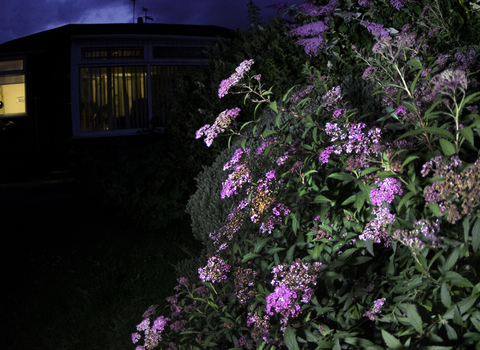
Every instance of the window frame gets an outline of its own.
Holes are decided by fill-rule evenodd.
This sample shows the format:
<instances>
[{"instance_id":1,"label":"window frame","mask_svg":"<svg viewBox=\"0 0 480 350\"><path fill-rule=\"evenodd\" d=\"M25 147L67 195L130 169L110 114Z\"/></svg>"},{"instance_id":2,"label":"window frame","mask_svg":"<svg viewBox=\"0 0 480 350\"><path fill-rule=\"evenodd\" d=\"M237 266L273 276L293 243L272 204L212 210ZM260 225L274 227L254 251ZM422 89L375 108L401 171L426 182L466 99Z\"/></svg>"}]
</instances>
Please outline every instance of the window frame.
<instances>
[{"instance_id":1,"label":"window frame","mask_svg":"<svg viewBox=\"0 0 480 350\"><path fill-rule=\"evenodd\" d=\"M6 119L11 118L24 117L28 116L27 97L27 77L26 70L27 60L26 56L12 56L8 57L1 57L0 62L23 60L22 69L16 70L0 71L0 76L23 76L24 94L25 112L21 113L0 114L0 119Z\"/></svg>"},{"instance_id":2,"label":"window frame","mask_svg":"<svg viewBox=\"0 0 480 350\"><path fill-rule=\"evenodd\" d=\"M147 80L148 121L152 121L153 116L152 85L151 67L164 65L195 66L207 65L208 60L201 58L153 58L153 51L161 47L171 48L175 47L190 48L197 47L206 48L207 43L218 43L218 38L205 37L175 36L157 35L102 35L98 36L72 36L71 57L72 129L72 139L133 135L147 132L143 128L93 131L82 131L80 116L80 72L81 68L132 66L146 66ZM92 50L96 49L121 48L143 47L144 58L112 59L82 59L85 49ZM164 127L157 127L155 132L164 132Z\"/></svg>"}]
</instances>

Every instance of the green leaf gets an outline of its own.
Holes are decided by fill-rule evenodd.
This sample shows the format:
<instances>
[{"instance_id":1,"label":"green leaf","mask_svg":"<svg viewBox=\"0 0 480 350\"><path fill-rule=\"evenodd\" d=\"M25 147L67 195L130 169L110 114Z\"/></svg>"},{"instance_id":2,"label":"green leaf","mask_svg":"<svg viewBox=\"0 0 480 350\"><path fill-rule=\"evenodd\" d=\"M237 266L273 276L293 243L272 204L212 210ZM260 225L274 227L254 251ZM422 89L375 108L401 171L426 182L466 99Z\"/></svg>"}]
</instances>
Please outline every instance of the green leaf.
<instances>
[{"instance_id":1,"label":"green leaf","mask_svg":"<svg viewBox=\"0 0 480 350\"><path fill-rule=\"evenodd\" d=\"M474 226L472 229L472 247L475 253L477 251L480 245L480 218L478 217L477 216L476 221Z\"/></svg>"},{"instance_id":2,"label":"green leaf","mask_svg":"<svg viewBox=\"0 0 480 350\"><path fill-rule=\"evenodd\" d=\"M271 135L276 133L276 131L274 130L266 130L268 131L264 131L262 134L263 138L266 138Z\"/></svg>"},{"instance_id":3,"label":"green leaf","mask_svg":"<svg viewBox=\"0 0 480 350\"><path fill-rule=\"evenodd\" d=\"M457 261L459 256L459 252L458 248L457 248L452 251L452 252L447 258L443 267L444 271L444 273L448 271L454 266Z\"/></svg>"},{"instance_id":4,"label":"green leaf","mask_svg":"<svg viewBox=\"0 0 480 350\"><path fill-rule=\"evenodd\" d=\"M411 59L407 62L416 70L420 70L418 69L422 70L422 66L421 62L416 58L412 58L414 59Z\"/></svg>"},{"instance_id":5,"label":"green leaf","mask_svg":"<svg viewBox=\"0 0 480 350\"><path fill-rule=\"evenodd\" d=\"M276 124L279 129L280 127L280 121L282 116L282 112L281 112L277 115L276 120Z\"/></svg>"},{"instance_id":6,"label":"green leaf","mask_svg":"<svg viewBox=\"0 0 480 350\"><path fill-rule=\"evenodd\" d=\"M451 297L450 292L449 292L445 282L443 282L441 288L441 300L443 304L446 308L449 308L451 305Z\"/></svg>"},{"instance_id":7,"label":"green leaf","mask_svg":"<svg viewBox=\"0 0 480 350\"><path fill-rule=\"evenodd\" d=\"M442 148L442 150L445 156L450 156L456 153L455 148L455 146L450 142L444 139L440 139L440 144Z\"/></svg>"},{"instance_id":8,"label":"green leaf","mask_svg":"<svg viewBox=\"0 0 480 350\"><path fill-rule=\"evenodd\" d=\"M449 340L457 340L457 334L453 327L452 327L448 324L444 324L445 327L447 331L447 336Z\"/></svg>"},{"instance_id":9,"label":"green leaf","mask_svg":"<svg viewBox=\"0 0 480 350\"><path fill-rule=\"evenodd\" d=\"M285 332L284 336L284 340L285 344L289 350L300 350L296 339L295 332L290 326L288 326Z\"/></svg>"},{"instance_id":10,"label":"green leaf","mask_svg":"<svg viewBox=\"0 0 480 350\"><path fill-rule=\"evenodd\" d=\"M440 209L438 204L434 203L430 203L425 206L428 208L429 208L434 216L438 217L442 216L440 214Z\"/></svg>"},{"instance_id":11,"label":"green leaf","mask_svg":"<svg viewBox=\"0 0 480 350\"><path fill-rule=\"evenodd\" d=\"M273 248L267 251L268 254L271 255L275 254L286 249L287 248L276 247L274 248Z\"/></svg>"},{"instance_id":12,"label":"green leaf","mask_svg":"<svg viewBox=\"0 0 480 350\"><path fill-rule=\"evenodd\" d=\"M420 134L425 133L425 132L439 135L444 136L452 140L456 139L455 138L451 133L444 129L436 127L427 127L423 128L412 130L403 134L395 140L399 140L404 138L408 136L412 136Z\"/></svg>"},{"instance_id":13,"label":"green leaf","mask_svg":"<svg viewBox=\"0 0 480 350\"><path fill-rule=\"evenodd\" d=\"M464 217L462 224L463 224L464 234L464 239L465 243L468 243L469 232L470 228L470 221L468 217L466 217L465 219Z\"/></svg>"},{"instance_id":14,"label":"green leaf","mask_svg":"<svg viewBox=\"0 0 480 350\"><path fill-rule=\"evenodd\" d=\"M249 260L253 259L253 258L261 256L260 254L249 253L249 254L244 255L242 262L243 263L247 262Z\"/></svg>"},{"instance_id":15,"label":"green leaf","mask_svg":"<svg viewBox=\"0 0 480 350\"><path fill-rule=\"evenodd\" d=\"M455 306L454 308L454 312L453 323L458 325L463 326L464 324L462 317L460 313L458 306Z\"/></svg>"},{"instance_id":16,"label":"green leaf","mask_svg":"<svg viewBox=\"0 0 480 350\"><path fill-rule=\"evenodd\" d=\"M393 349L402 349L403 347L402 343L396 338L392 335L383 329L381 329L382 336L388 348Z\"/></svg>"},{"instance_id":17,"label":"green leaf","mask_svg":"<svg viewBox=\"0 0 480 350\"><path fill-rule=\"evenodd\" d=\"M272 239L271 237L267 237L267 238L262 239L256 242L254 249L254 253L258 253L265 245L268 241Z\"/></svg>"},{"instance_id":18,"label":"green leaf","mask_svg":"<svg viewBox=\"0 0 480 350\"><path fill-rule=\"evenodd\" d=\"M345 205L355 202L357 195L353 195L351 196L342 203L341 205Z\"/></svg>"},{"instance_id":19,"label":"green leaf","mask_svg":"<svg viewBox=\"0 0 480 350\"><path fill-rule=\"evenodd\" d=\"M245 149L246 144L246 140L248 139L243 139L241 142L241 148L244 149Z\"/></svg>"},{"instance_id":20,"label":"green leaf","mask_svg":"<svg viewBox=\"0 0 480 350\"><path fill-rule=\"evenodd\" d=\"M478 296L470 296L466 298L465 298L455 305L459 307L460 312L462 315L471 308L474 304ZM454 315L454 307L450 307L447 311L443 317L446 319L453 319Z\"/></svg>"},{"instance_id":21,"label":"green leaf","mask_svg":"<svg viewBox=\"0 0 480 350\"><path fill-rule=\"evenodd\" d=\"M410 88L411 96L414 96L414 93L416 84L422 73L422 69L420 67L420 70L414 80Z\"/></svg>"},{"instance_id":22,"label":"green leaf","mask_svg":"<svg viewBox=\"0 0 480 350\"><path fill-rule=\"evenodd\" d=\"M373 249L373 241L374 240L368 239L364 241L363 240L364 246L367 250L372 256L375 256Z\"/></svg>"},{"instance_id":23,"label":"green leaf","mask_svg":"<svg viewBox=\"0 0 480 350\"><path fill-rule=\"evenodd\" d=\"M465 127L461 129L460 128L460 132L463 137L473 146L474 146L474 137L473 132L471 127Z\"/></svg>"},{"instance_id":24,"label":"green leaf","mask_svg":"<svg viewBox=\"0 0 480 350\"><path fill-rule=\"evenodd\" d=\"M476 102L480 97L480 92L476 92L476 93L467 96L464 101L464 104L469 104L471 102ZM474 99L473 101L471 100Z\"/></svg>"},{"instance_id":25,"label":"green leaf","mask_svg":"<svg viewBox=\"0 0 480 350\"><path fill-rule=\"evenodd\" d=\"M401 104L406 107L408 111L412 113L417 114L417 107L414 105L410 103L405 101L401 101Z\"/></svg>"},{"instance_id":26,"label":"green leaf","mask_svg":"<svg viewBox=\"0 0 480 350\"><path fill-rule=\"evenodd\" d=\"M406 311L407 317L410 322L415 329L415 330L421 334L425 333L424 332L422 326L422 320L417 310L415 305L411 304L407 304L406 307Z\"/></svg>"},{"instance_id":27,"label":"green leaf","mask_svg":"<svg viewBox=\"0 0 480 350\"><path fill-rule=\"evenodd\" d=\"M320 203L331 203L333 202L329 199L321 195L317 195L314 200L313 203L317 204Z\"/></svg>"},{"instance_id":28,"label":"green leaf","mask_svg":"<svg viewBox=\"0 0 480 350\"><path fill-rule=\"evenodd\" d=\"M348 249L340 255L339 260L345 260L350 256L355 253L358 249L359 248L351 248L349 249Z\"/></svg>"},{"instance_id":29,"label":"green leaf","mask_svg":"<svg viewBox=\"0 0 480 350\"><path fill-rule=\"evenodd\" d=\"M269 104L269 107L274 111L276 112L274 113L278 113L277 106L277 105L276 101L273 101L273 102Z\"/></svg>"},{"instance_id":30,"label":"green leaf","mask_svg":"<svg viewBox=\"0 0 480 350\"><path fill-rule=\"evenodd\" d=\"M286 259L287 257L287 262L290 263L293 261L293 256L295 248L295 245L292 245L289 249L287 253Z\"/></svg>"},{"instance_id":31,"label":"green leaf","mask_svg":"<svg viewBox=\"0 0 480 350\"><path fill-rule=\"evenodd\" d=\"M361 172L360 176L363 176L372 172L380 170L380 168L376 167L370 167L366 169L365 169Z\"/></svg>"},{"instance_id":32,"label":"green leaf","mask_svg":"<svg viewBox=\"0 0 480 350\"><path fill-rule=\"evenodd\" d=\"M284 103L288 97L290 93L296 86L294 86L290 88L284 96L282 100Z\"/></svg>"},{"instance_id":33,"label":"green leaf","mask_svg":"<svg viewBox=\"0 0 480 350\"><path fill-rule=\"evenodd\" d=\"M409 158L408 156L406 160L405 158L405 160L402 164L401 169L403 169L405 165L406 165L412 161L420 157L416 156L410 156Z\"/></svg>"},{"instance_id":34,"label":"green leaf","mask_svg":"<svg viewBox=\"0 0 480 350\"><path fill-rule=\"evenodd\" d=\"M404 205L405 205L408 200L416 194L412 192L409 192L405 194L400 201L398 206L398 210L399 212L402 207Z\"/></svg>"},{"instance_id":35,"label":"green leaf","mask_svg":"<svg viewBox=\"0 0 480 350\"><path fill-rule=\"evenodd\" d=\"M340 180L347 181L345 182L350 182L355 180L355 177L350 174L346 173L332 173L334 174L330 174L328 177L334 178Z\"/></svg>"}]
</instances>

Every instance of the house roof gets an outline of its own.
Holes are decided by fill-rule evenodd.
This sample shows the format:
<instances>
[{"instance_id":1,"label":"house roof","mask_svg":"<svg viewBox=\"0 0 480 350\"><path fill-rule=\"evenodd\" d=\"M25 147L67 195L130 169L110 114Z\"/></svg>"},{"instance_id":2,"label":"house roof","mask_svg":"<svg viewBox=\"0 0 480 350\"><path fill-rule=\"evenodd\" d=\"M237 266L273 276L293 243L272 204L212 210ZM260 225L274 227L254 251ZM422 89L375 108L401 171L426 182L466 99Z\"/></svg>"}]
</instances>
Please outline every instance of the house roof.
<instances>
[{"instance_id":1,"label":"house roof","mask_svg":"<svg viewBox=\"0 0 480 350\"><path fill-rule=\"evenodd\" d=\"M41 50L51 47L64 45L70 42L72 36L114 35L161 35L184 36L209 37L221 37L230 38L235 35L235 31L222 27L211 25L186 25L178 24L130 23L128 24L70 24L30 35L7 42L0 45L0 55Z\"/></svg>"}]
</instances>

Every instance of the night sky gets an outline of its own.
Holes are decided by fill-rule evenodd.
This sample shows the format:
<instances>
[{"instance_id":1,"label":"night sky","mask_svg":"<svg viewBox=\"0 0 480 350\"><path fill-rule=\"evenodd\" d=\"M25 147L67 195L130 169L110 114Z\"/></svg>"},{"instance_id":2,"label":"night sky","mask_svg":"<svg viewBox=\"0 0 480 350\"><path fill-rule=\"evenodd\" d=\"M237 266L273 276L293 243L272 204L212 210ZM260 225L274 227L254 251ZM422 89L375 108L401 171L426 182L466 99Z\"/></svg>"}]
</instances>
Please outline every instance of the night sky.
<instances>
[{"instance_id":1,"label":"night sky","mask_svg":"<svg viewBox=\"0 0 480 350\"><path fill-rule=\"evenodd\" d=\"M82 1L72 0L21 0L19 1L2 1L0 8L3 17L0 23L0 43L5 42L46 30L69 24L118 23L132 23L133 19L144 15L142 8L148 8L147 16L153 19L152 23L216 25L232 29L248 29L247 8L248 0L136 0L134 13L134 2L130 0L86 0ZM270 16L276 16L276 10L265 7L280 2L277 0L254 0L255 4L261 9L261 16L265 22ZM303 4L303 0L289 0L288 4Z\"/></svg>"}]
</instances>

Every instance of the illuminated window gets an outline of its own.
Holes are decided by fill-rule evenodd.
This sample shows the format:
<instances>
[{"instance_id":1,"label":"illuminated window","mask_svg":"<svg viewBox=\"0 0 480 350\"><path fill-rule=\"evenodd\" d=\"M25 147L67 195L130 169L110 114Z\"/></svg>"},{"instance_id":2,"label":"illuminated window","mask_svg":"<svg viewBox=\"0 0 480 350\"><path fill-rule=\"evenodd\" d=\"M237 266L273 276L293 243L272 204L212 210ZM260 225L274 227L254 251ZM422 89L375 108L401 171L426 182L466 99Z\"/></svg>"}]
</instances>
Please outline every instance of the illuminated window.
<instances>
[{"instance_id":1,"label":"illuminated window","mask_svg":"<svg viewBox=\"0 0 480 350\"><path fill-rule=\"evenodd\" d=\"M148 126L148 112L146 66L124 66L122 67L89 67L80 69L80 116L82 132L144 128Z\"/></svg>"},{"instance_id":2,"label":"illuminated window","mask_svg":"<svg viewBox=\"0 0 480 350\"><path fill-rule=\"evenodd\" d=\"M20 116L26 114L25 93L25 82L24 63L22 59L17 60L0 61L0 117Z\"/></svg>"}]
</instances>

